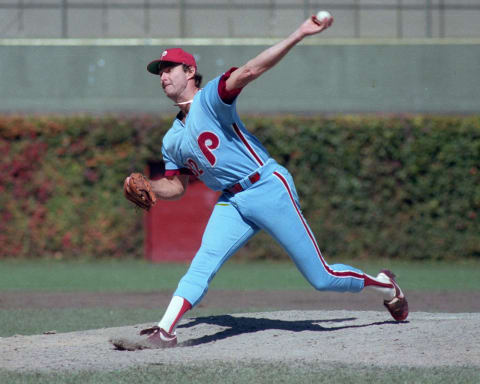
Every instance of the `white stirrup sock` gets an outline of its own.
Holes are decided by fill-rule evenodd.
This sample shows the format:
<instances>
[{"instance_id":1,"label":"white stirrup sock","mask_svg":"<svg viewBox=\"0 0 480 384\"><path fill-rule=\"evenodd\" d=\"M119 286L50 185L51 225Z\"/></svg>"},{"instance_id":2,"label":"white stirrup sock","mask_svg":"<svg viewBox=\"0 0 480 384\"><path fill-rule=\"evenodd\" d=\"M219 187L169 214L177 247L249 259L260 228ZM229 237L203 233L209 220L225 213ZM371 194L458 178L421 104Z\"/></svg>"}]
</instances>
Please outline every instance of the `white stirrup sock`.
<instances>
[{"instance_id":1,"label":"white stirrup sock","mask_svg":"<svg viewBox=\"0 0 480 384\"><path fill-rule=\"evenodd\" d=\"M369 284L364 287L369 288L381 293L383 296L384 300L391 301L395 296L395 289L390 280L386 275L380 273L377 277L373 277L366 274L365 275L368 280Z\"/></svg>"},{"instance_id":2,"label":"white stirrup sock","mask_svg":"<svg viewBox=\"0 0 480 384\"><path fill-rule=\"evenodd\" d=\"M176 326L186 311L190 310L192 306L188 301L181 297L177 296L173 296L170 302L162 319L158 324L159 327L163 329L169 333L174 333Z\"/></svg>"}]
</instances>

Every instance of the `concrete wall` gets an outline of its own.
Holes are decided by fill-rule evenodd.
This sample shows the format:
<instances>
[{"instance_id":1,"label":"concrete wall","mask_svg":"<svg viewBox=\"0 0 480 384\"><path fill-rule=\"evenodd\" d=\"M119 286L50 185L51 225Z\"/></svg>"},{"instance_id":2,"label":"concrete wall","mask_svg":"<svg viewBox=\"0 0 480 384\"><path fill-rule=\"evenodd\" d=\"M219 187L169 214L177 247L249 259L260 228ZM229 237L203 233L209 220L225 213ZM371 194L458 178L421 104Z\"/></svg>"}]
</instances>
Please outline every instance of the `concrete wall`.
<instances>
[{"instance_id":1,"label":"concrete wall","mask_svg":"<svg viewBox=\"0 0 480 384\"><path fill-rule=\"evenodd\" d=\"M345 0L325 1L293 0L204 0L200 1L154 0L110 0L106 1L78 0L41 0L36 1L14 0L0 0L0 38L13 37L74 38L151 37L281 37L289 33L308 16L325 7L331 11L335 18L335 27L327 32L325 37L396 37L400 38L449 37L480 37L480 5L478 0Z\"/></svg>"},{"instance_id":2,"label":"concrete wall","mask_svg":"<svg viewBox=\"0 0 480 384\"><path fill-rule=\"evenodd\" d=\"M247 87L241 95L238 105L240 112L293 112L322 113L358 112L385 112L474 113L480 111L480 43L469 42L452 44L444 42L400 44L394 40L362 43L328 41L297 46L278 66ZM251 41L256 45L236 45L232 42L219 41L216 45L211 42L170 40L161 42L149 41L147 45L110 45L108 41L91 41L81 45L76 41L63 40L61 45L34 42L30 45L15 45L14 40L0 45L0 113L20 112L59 113L86 112L172 112L176 110L162 92L158 77L146 72L146 63L159 56L165 47L179 45L195 54L204 80L209 80L232 66L242 64L268 46L269 41Z\"/></svg>"}]
</instances>

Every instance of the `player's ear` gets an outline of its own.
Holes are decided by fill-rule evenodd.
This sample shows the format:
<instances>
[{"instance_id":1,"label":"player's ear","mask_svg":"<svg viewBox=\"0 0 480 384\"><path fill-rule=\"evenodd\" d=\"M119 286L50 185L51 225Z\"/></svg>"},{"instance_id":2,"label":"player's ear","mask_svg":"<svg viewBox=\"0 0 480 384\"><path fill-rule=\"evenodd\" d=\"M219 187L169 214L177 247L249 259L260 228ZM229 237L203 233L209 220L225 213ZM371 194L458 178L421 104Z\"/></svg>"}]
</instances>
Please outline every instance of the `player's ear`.
<instances>
[{"instance_id":1,"label":"player's ear","mask_svg":"<svg viewBox=\"0 0 480 384\"><path fill-rule=\"evenodd\" d=\"M184 70L187 76L188 80L193 79L195 77L196 71L195 67L191 66L186 66L185 65Z\"/></svg>"}]
</instances>

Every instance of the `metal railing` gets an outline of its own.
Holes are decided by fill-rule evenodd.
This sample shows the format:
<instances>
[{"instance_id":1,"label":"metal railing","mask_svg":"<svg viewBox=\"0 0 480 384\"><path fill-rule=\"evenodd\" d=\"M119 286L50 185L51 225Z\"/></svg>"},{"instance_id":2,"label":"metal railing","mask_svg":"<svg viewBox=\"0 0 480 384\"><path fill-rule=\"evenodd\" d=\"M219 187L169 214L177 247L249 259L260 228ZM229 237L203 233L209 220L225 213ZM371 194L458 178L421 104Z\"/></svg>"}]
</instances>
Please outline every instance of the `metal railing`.
<instances>
[{"instance_id":1,"label":"metal railing","mask_svg":"<svg viewBox=\"0 0 480 384\"><path fill-rule=\"evenodd\" d=\"M155 10L175 10L178 18L178 37L196 37L187 31L187 16L189 12L203 11L207 10L213 13L220 11L240 12L246 10L264 12L273 18L276 11L303 12L303 16L307 17L319 9L327 9L334 13L340 11L351 13L353 21L352 38L363 38L361 18L364 11L382 11L394 14L395 24L395 37L400 39L405 37L405 13L422 13L423 35L417 37L430 38L434 37L441 38L446 37L447 23L447 18L450 13L456 13L456 23L460 23L458 16L459 11L466 16L472 12L480 14L480 0L463 3L453 0L420 0L416 2L401 0L393 0L381 2L367 2L367 0L352 0L348 2L339 3L332 0L328 2L304 0L285 2L278 2L274 0L265 0L246 4L240 0L206 1L181 0L168 2L151 0L125 1L103 0L99 1L51 0L37 1L15 0L0 2L0 13L3 13L3 21L0 25L0 37L44 37L40 35L35 36L35 25L26 24L25 15L30 11L49 11L59 18L59 29L55 36L48 37L68 38L77 37L70 32L69 24L71 20L70 10L92 10L100 13L100 36L94 37L109 37L109 12L115 10L122 10L127 17L133 11L138 13L140 9L143 13L142 21L136 19L132 22L142 29L141 37L151 37L152 31L150 13ZM472 32L469 37L480 37L480 26ZM239 37L230 28L225 33L226 37ZM124 26L128 35L128 26ZM437 29L434 34L434 23ZM202 23L201 19L195 21Z\"/></svg>"}]
</instances>

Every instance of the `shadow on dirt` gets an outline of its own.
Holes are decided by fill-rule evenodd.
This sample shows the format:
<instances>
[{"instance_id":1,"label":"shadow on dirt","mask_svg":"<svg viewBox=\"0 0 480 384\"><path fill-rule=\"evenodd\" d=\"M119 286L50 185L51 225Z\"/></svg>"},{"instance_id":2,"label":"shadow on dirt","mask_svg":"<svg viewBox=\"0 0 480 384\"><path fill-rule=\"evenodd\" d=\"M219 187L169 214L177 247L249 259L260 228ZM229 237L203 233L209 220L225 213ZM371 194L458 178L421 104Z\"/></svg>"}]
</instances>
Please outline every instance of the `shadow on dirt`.
<instances>
[{"instance_id":1,"label":"shadow on dirt","mask_svg":"<svg viewBox=\"0 0 480 384\"><path fill-rule=\"evenodd\" d=\"M269 330L278 330L296 332L308 331L329 332L352 328L359 328L384 325L388 324L397 325L403 323L408 323L408 321L398 322L392 320L365 324L356 324L336 326L333 324L351 322L358 319L354 317L323 320L307 320L301 321L295 320L289 321L263 318L243 317L236 317L228 315L220 315L218 316L198 317L186 324L182 324L177 328L188 328L202 324L208 324L227 328L214 334L203 336L199 338L189 340L179 344L178 347L187 347L205 344L244 334L252 333ZM323 326L319 324L332 324L333 326Z\"/></svg>"}]
</instances>

